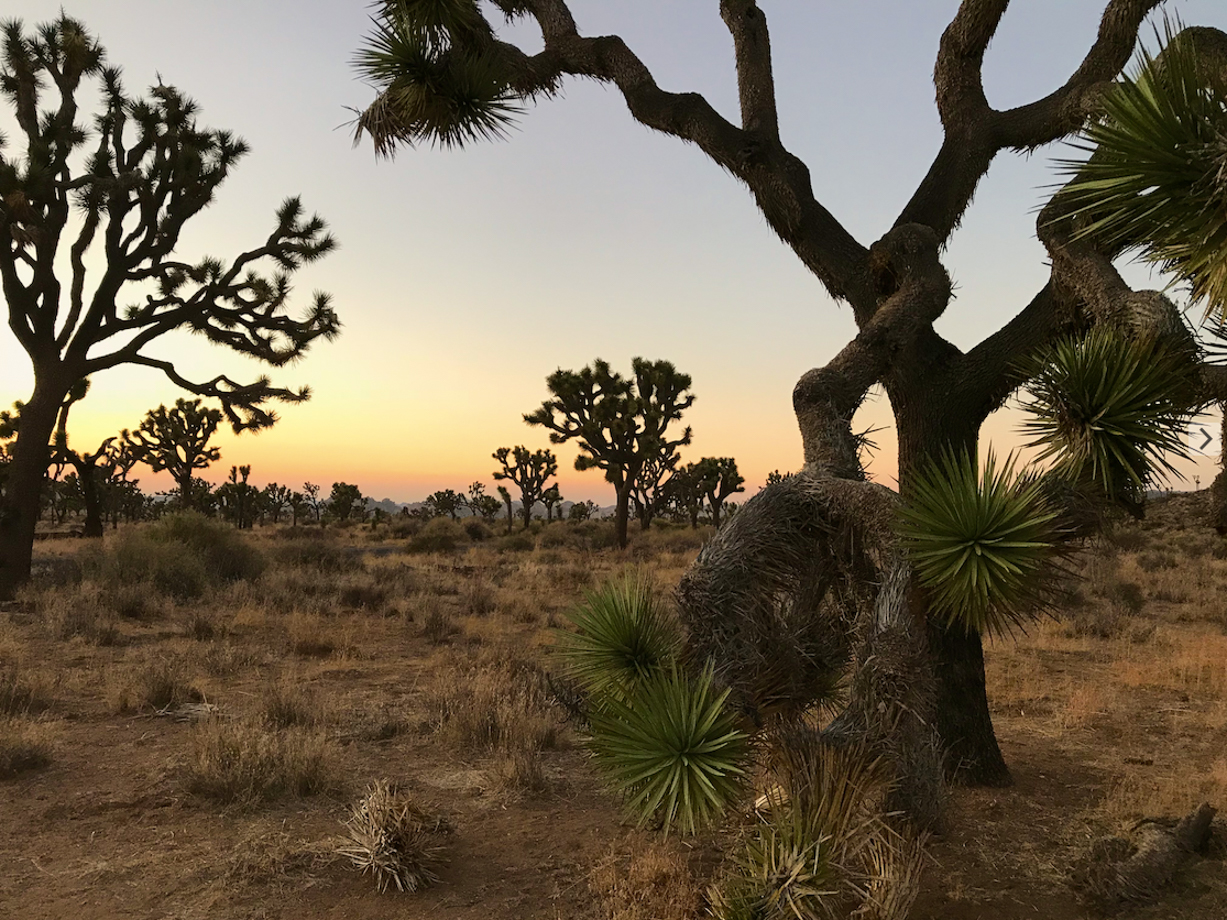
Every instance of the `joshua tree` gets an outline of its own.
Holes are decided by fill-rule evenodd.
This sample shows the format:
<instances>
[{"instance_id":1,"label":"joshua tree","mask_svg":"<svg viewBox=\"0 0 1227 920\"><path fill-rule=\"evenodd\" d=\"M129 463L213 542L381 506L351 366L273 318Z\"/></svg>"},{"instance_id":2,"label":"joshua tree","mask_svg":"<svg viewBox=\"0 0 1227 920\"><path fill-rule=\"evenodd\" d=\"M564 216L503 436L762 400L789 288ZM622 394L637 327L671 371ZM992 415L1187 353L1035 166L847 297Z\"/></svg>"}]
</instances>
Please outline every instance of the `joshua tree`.
<instances>
[{"instance_id":1,"label":"joshua tree","mask_svg":"<svg viewBox=\"0 0 1227 920\"><path fill-rule=\"evenodd\" d=\"M554 508L562 503L564 499L561 494L558 484L554 483L542 493L541 500L546 509L547 515L546 517L547 523L552 522L553 516Z\"/></svg>"},{"instance_id":2,"label":"joshua tree","mask_svg":"<svg viewBox=\"0 0 1227 920\"><path fill-rule=\"evenodd\" d=\"M557 459L549 449L530 452L525 446L517 446L513 448L501 447L491 455L503 468L493 473L494 480L507 480L518 486L521 494L521 511L525 530L530 526L532 506L543 499L547 489L545 482L557 473Z\"/></svg>"},{"instance_id":3,"label":"joshua tree","mask_svg":"<svg viewBox=\"0 0 1227 920\"><path fill-rule=\"evenodd\" d=\"M712 515L712 524L719 529L721 507L730 495L744 491L744 479L737 470L736 461L732 458L702 458L696 465L696 472Z\"/></svg>"},{"instance_id":4,"label":"joshua tree","mask_svg":"<svg viewBox=\"0 0 1227 920\"><path fill-rule=\"evenodd\" d=\"M550 430L550 442L558 444L577 439L581 451L574 462L577 470L600 468L616 491L615 529L620 548L626 546L630 496L646 464L674 456L677 448L691 443L691 429L687 426L680 436L670 441L666 431L696 399L689 391L692 378L677 371L670 362L633 358L633 380L611 371L608 363L600 359L578 372L559 369L547 378L547 386L553 396L537 410L523 417L531 425L542 425Z\"/></svg>"},{"instance_id":5,"label":"joshua tree","mask_svg":"<svg viewBox=\"0 0 1227 920\"><path fill-rule=\"evenodd\" d=\"M141 461L148 465L155 472L168 471L178 485L181 505L186 509L194 508L193 481L196 471L207 469L210 464L220 459L220 448L207 446L222 421L222 411L209 407L202 407L200 399L188 400L180 398L169 411L164 404L153 410L149 410L137 430L132 433L133 448Z\"/></svg>"},{"instance_id":6,"label":"joshua tree","mask_svg":"<svg viewBox=\"0 0 1227 920\"><path fill-rule=\"evenodd\" d=\"M458 519L458 512L466 503L465 497L450 489L437 491L424 500L431 517L448 516L454 520Z\"/></svg>"},{"instance_id":7,"label":"joshua tree","mask_svg":"<svg viewBox=\"0 0 1227 920\"><path fill-rule=\"evenodd\" d=\"M0 90L13 112L19 151L0 147L0 276L11 330L31 359L35 379L9 469L10 487L0 501L0 599L7 598L28 575L40 491L58 414L71 388L85 377L125 364L153 368L189 392L218 400L235 430L265 428L275 420L270 401L304 401L309 393L276 387L266 378L243 384L223 375L201 382L183 377L171 360L151 350L166 333L185 329L277 368L299 359L317 337L333 337L340 327L326 295L319 295L301 320L284 315L293 271L334 248L321 219L305 218L296 198L280 206L266 241L226 263L209 257L191 264L176 254L185 224L212 201L218 188L247 151L246 144L228 132L198 127L196 105L175 88L158 84L144 99L127 94L117 68L105 66L105 51L79 21L62 16L28 34L18 20L3 24ZM91 82L100 88L100 104L91 129L78 123L78 94Z\"/></svg>"},{"instance_id":8,"label":"joshua tree","mask_svg":"<svg viewBox=\"0 0 1227 920\"><path fill-rule=\"evenodd\" d=\"M320 498L320 486L309 482L305 482L303 488L303 495L306 503L313 513L317 524L321 520L323 508L327 501Z\"/></svg>"},{"instance_id":9,"label":"joshua tree","mask_svg":"<svg viewBox=\"0 0 1227 920\"><path fill-rule=\"evenodd\" d=\"M311 506L302 492L291 492L289 503L288 503L292 518L291 527L298 527L300 517L306 516L311 510Z\"/></svg>"},{"instance_id":10,"label":"joshua tree","mask_svg":"<svg viewBox=\"0 0 1227 920\"><path fill-rule=\"evenodd\" d=\"M269 483L261 493L263 506L271 518L273 524L278 524L282 513L293 504L294 494L288 487L277 483Z\"/></svg>"},{"instance_id":11,"label":"joshua tree","mask_svg":"<svg viewBox=\"0 0 1227 920\"><path fill-rule=\"evenodd\" d=\"M251 470L251 465L231 466L228 480L218 487L214 494L224 517L240 529L250 529L253 524L258 500L262 492L248 482Z\"/></svg>"},{"instance_id":12,"label":"joshua tree","mask_svg":"<svg viewBox=\"0 0 1227 920\"><path fill-rule=\"evenodd\" d=\"M364 519L366 514L366 500L356 485L341 482L337 482L333 484L327 504L328 511L337 521L346 522L353 520L360 521Z\"/></svg>"},{"instance_id":13,"label":"joshua tree","mask_svg":"<svg viewBox=\"0 0 1227 920\"><path fill-rule=\"evenodd\" d=\"M1202 400L1227 398L1227 368L1204 365L1174 305L1161 292L1132 292L1112 262L1131 249L1175 271L1191 283L1193 296L1219 317L1227 294L1223 280L1224 84L1227 36L1217 30L1193 27L1165 37L1161 65L1123 79L1143 21L1161 0L1106 0L1098 36L1068 80L1037 100L1009 109L993 108L981 80L984 59L1009 0L962 0L937 49L934 82L944 140L916 190L876 241L860 241L814 195L808 167L785 146L780 129L767 18L754 0L720 0L719 12L732 38L740 117L730 122L698 93L664 91L635 52L617 35L584 36L565 0L496 0L488 5L400 0L381 5L376 32L358 58L359 69L377 86L378 96L357 121L358 134L369 134L381 155L422 140L454 145L501 135L523 101L553 96L568 77L595 79L620 93L637 122L692 145L746 186L767 223L835 300L847 303L860 331L827 365L802 375L792 394L802 436L804 468L759 492L705 550L681 588L683 616L727 636L751 634L721 620L756 608L767 644L780 611L818 585L852 605L848 616L874 626L863 637L896 632L895 648L928 647L931 659L914 664L935 683L929 711L948 765L963 780L993 785L1010 781L988 714L980 631L935 614L898 538L895 505L916 495L922 476L946 455L974 455L982 422L1038 370L1031 360L1068 333L1114 325L1128 339L1153 343L1196 367ZM952 299L952 284L942 260L949 241L998 153L1032 152L1082 131L1092 155L1068 167L1069 184L1040 211L1036 230L1049 255L1050 277L1001 329L966 351L947 341L933 327ZM898 434L900 495L866 480L850 421L872 386L881 384L889 397ZM531 19L541 32L544 48L532 54L498 38L484 11ZM842 729L864 714L876 677L864 670ZM714 633L708 648L727 680L745 650L721 644ZM869 644L856 657L882 671L886 660ZM917 731L924 728L902 709L884 707ZM720 573L753 573L735 585ZM840 555L853 544L870 554Z\"/></svg>"},{"instance_id":14,"label":"joshua tree","mask_svg":"<svg viewBox=\"0 0 1227 920\"><path fill-rule=\"evenodd\" d=\"M470 485L465 502L472 514L480 517L487 522L492 522L502 506L499 499L485 494L485 487L481 482L475 481Z\"/></svg>"},{"instance_id":15,"label":"joshua tree","mask_svg":"<svg viewBox=\"0 0 1227 920\"><path fill-rule=\"evenodd\" d=\"M642 530L649 529L653 520L668 500L669 489L668 483L677 470L680 454L675 451L668 454L659 454L649 457L642 466L632 488L632 497Z\"/></svg>"},{"instance_id":16,"label":"joshua tree","mask_svg":"<svg viewBox=\"0 0 1227 920\"><path fill-rule=\"evenodd\" d=\"M497 487L497 491L505 507L507 516L507 531L509 535L512 532L513 522L512 498L509 490L505 487L501 485Z\"/></svg>"}]
</instances>

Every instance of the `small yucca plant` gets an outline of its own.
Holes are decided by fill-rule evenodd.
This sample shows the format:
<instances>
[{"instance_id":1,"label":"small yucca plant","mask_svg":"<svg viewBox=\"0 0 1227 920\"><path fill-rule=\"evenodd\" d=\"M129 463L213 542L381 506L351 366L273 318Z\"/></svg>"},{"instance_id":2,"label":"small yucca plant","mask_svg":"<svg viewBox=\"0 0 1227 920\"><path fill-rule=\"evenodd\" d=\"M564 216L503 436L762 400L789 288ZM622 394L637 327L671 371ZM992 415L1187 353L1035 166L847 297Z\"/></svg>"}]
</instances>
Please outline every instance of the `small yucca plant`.
<instances>
[{"instance_id":1,"label":"small yucca plant","mask_svg":"<svg viewBox=\"0 0 1227 920\"><path fill-rule=\"evenodd\" d=\"M416 805L407 794L384 780L378 780L356 806L346 824L346 834L336 851L364 873L369 872L374 876L377 888L381 893L391 886L402 892L412 892L438 882L437 869L442 865L444 849L438 839L450 829L444 819L430 815Z\"/></svg>"},{"instance_id":2,"label":"small yucca plant","mask_svg":"<svg viewBox=\"0 0 1227 920\"><path fill-rule=\"evenodd\" d=\"M1057 160L1057 169L1073 178L1059 194L1082 227L1075 236L1091 238L1108 252L1137 250L1141 259L1158 265L1190 285L1193 302L1204 302L1207 312L1224 318L1227 307L1227 78L1208 61L1201 62L1190 36L1178 36L1169 20L1161 38L1164 49L1158 60L1144 50L1134 74L1124 76L1101 98L1101 116L1083 131L1083 141L1075 146L1091 155L1085 160Z\"/></svg>"},{"instance_id":3,"label":"small yucca plant","mask_svg":"<svg viewBox=\"0 0 1227 920\"><path fill-rule=\"evenodd\" d=\"M1029 368L1028 400L1023 405L1032 415L1023 430L1034 438L1028 446L1043 447L1039 460L1055 459L1055 472L1071 482L1093 484L1111 498L1140 501L1157 471L1176 474L1167 456L1187 456L1183 435L1197 408L1198 366L1193 356L1180 349L1171 349L1158 340L1133 337L1111 326L1097 326L1083 337L1065 337L1038 353Z\"/></svg>"},{"instance_id":4,"label":"small yucca plant","mask_svg":"<svg viewBox=\"0 0 1227 920\"><path fill-rule=\"evenodd\" d=\"M812 826L801 808L782 805L773 809L769 819L759 824L734 859L730 871L721 884L713 886L708 895L712 915L718 920L829 920L842 914L839 910L840 895L846 894L840 869L835 862L835 842Z\"/></svg>"},{"instance_id":5,"label":"small yucca plant","mask_svg":"<svg viewBox=\"0 0 1227 920\"><path fill-rule=\"evenodd\" d=\"M681 637L677 626L655 594L649 574L635 569L607 582L586 596L584 602L569 615L578 632L558 631L556 652L571 676L593 697L627 694L644 681L669 667L675 660L681 645Z\"/></svg>"},{"instance_id":6,"label":"small yucca plant","mask_svg":"<svg viewBox=\"0 0 1227 920\"><path fill-rule=\"evenodd\" d=\"M971 631L983 633L1007 632L1046 605L1046 570L1058 542L1057 513L1044 499L1042 484L1037 478L1016 475L1012 457L1000 466L991 450L981 473L973 453L947 451L920 471L899 511L899 531L921 583L929 590L934 613Z\"/></svg>"},{"instance_id":7,"label":"small yucca plant","mask_svg":"<svg viewBox=\"0 0 1227 920\"><path fill-rule=\"evenodd\" d=\"M735 715L725 706L729 691L716 691L710 665L697 676L688 675L675 664L643 681L630 697L610 696L591 713L589 746L599 767L615 789L625 797L627 812L641 826L656 818L667 832L675 826L688 835L714 824L745 788L745 768L748 752L748 736L737 728Z\"/></svg>"}]
</instances>

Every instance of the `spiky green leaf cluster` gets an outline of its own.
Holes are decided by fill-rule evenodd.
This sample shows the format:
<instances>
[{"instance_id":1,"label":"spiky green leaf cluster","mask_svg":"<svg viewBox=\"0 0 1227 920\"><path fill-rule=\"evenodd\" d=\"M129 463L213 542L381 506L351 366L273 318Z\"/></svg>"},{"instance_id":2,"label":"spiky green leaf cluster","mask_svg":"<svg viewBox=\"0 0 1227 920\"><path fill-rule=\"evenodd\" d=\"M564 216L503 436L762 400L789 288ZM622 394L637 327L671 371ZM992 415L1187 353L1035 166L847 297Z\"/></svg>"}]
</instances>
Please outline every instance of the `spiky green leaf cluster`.
<instances>
[{"instance_id":1,"label":"spiky green leaf cluster","mask_svg":"<svg viewBox=\"0 0 1227 920\"><path fill-rule=\"evenodd\" d=\"M1227 315L1227 77L1201 61L1189 35L1178 35L1169 21L1162 40L1166 48L1157 59L1143 50L1136 72L1123 78L1102 97L1102 116L1083 131L1084 141L1076 146L1090 154L1088 160L1057 160L1057 168L1074 179L1059 193L1082 225L1078 235L1091 237L1109 252L1137 250L1141 259L1156 264L1190 285L1193 301L1203 303L1208 313Z\"/></svg>"},{"instance_id":2,"label":"spiky green leaf cluster","mask_svg":"<svg viewBox=\"0 0 1227 920\"><path fill-rule=\"evenodd\" d=\"M1185 352L1171 350L1160 341L1139 339L1110 326L1099 326L1085 336L1063 338L1037 354L1028 370L1031 380L1027 387L1030 398L1023 406L1033 415L1023 428L1034 439L1029 446L1043 446L1039 460L1054 458L1057 472L1070 481L1093 484L1110 497L1139 501L1157 472L1176 473L1168 457L1188 455L1182 437L1198 406L1197 363Z\"/></svg>"},{"instance_id":3,"label":"spiky green leaf cluster","mask_svg":"<svg viewBox=\"0 0 1227 920\"><path fill-rule=\"evenodd\" d=\"M728 691L716 691L710 665L694 677L675 664L643 681L629 698L609 696L591 712L589 744L599 768L626 800L627 813L641 826L658 819L667 833L673 826L690 835L714 824L745 787L748 736L737 728L735 716L726 705Z\"/></svg>"},{"instance_id":4,"label":"spiky green leaf cluster","mask_svg":"<svg viewBox=\"0 0 1227 920\"><path fill-rule=\"evenodd\" d=\"M843 893L842 874L834 859L835 842L811 826L800 808L783 807L773 810L771 819L760 824L749 838L733 863L733 870L722 885L714 887L709 894L712 914L718 920L830 920L836 907L834 901Z\"/></svg>"},{"instance_id":5,"label":"spiky green leaf cluster","mask_svg":"<svg viewBox=\"0 0 1227 920\"><path fill-rule=\"evenodd\" d=\"M445 147L459 147L476 140L502 138L521 110L517 93L510 87L507 73L490 43L472 41L489 29L473 0L391 0L383 4L363 47L356 54L353 63L360 76L378 90L379 96L357 117L355 141L368 133L378 154L391 157L399 144L412 145L425 141Z\"/></svg>"},{"instance_id":6,"label":"spiky green leaf cluster","mask_svg":"<svg viewBox=\"0 0 1227 920\"><path fill-rule=\"evenodd\" d=\"M981 474L974 454L947 451L920 471L899 511L899 530L919 579L929 591L933 610L948 621L980 633L1006 632L1044 607L1045 572L1057 542L1056 512L1045 500L1039 479L1015 474L1013 458L1000 465L990 450Z\"/></svg>"},{"instance_id":7,"label":"spiky green leaf cluster","mask_svg":"<svg viewBox=\"0 0 1227 920\"><path fill-rule=\"evenodd\" d=\"M676 625L655 595L650 577L643 570L634 570L612 579L593 592L587 593L583 602L569 615L578 632L559 631L555 649L570 675L593 697L611 694L625 697L646 680L672 665L681 646L681 639Z\"/></svg>"}]
</instances>

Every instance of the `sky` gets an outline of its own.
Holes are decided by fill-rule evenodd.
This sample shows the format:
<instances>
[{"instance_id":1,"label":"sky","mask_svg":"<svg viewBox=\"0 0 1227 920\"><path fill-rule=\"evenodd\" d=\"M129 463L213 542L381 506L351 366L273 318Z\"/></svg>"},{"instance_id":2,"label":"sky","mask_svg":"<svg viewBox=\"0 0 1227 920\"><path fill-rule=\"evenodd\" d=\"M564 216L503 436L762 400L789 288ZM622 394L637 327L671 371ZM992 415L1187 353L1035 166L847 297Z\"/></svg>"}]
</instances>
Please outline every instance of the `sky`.
<instances>
[{"instance_id":1,"label":"sky","mask_svg":"<svg viewBox=\"0 0 1227 920\"><path fill-rule=\"evenodd\" d=\"M452 150L418 148L378 161L368 140L355 146L349 121L375 97L350 64L371 25L368 0L8 0L4 13L34 25L65 11L95 32L133 91L163 80L200 103L200 124L238 132L253 149L181 238L180 257L232 257L264 241L279 203L294 194L329 223L340 249L295 276L296 305L305 308L316 290L328 291L345 328L336 342L318 342L301 364L273 372L277 384L312 386L311 402L285 408L276 427L256 435L219 435L223 458L205 477L220 482L232 464L252 464L255 484L351 481L372 497L416 502L437 489L491 481L499 446L549 447L547 433L521 421L548 396L544 378L558 367L578 369L599 357L627 372L633 356L669 360L692 377L696 402L685 418L695 435L683 458L734 456L752 493L771 471L799 469L801 450L790 394L800 374L829 360L856 332L848 307L837 305L766 224L746 190L695 148L636 124L617 91L589 81L568 81L561 97L528 108L507 140ZM810 166L816 197L866 246L886 231L923 176L942 139L930 79L939 37L959 5L955 0L763 0L772 36L782 140ZM937 329L963 349L991 334L1027 303L1046 280L1045 252L1035 237L1035 213L1054 178L1050 160L1069 153L1056 146L1028 156L1000 154L950 245L946 259L957 293ZM572 0L581 33L621 35L667 90L701 92L725 116L737 121L732 46L715 1ZM1093 41L1105 0L1014 0L986 57L984 76L989 102L1001 109L1042 97L1065 81ZM121 368L97 375L89 397L73 410L70 439L87 449L183 393L154 370ZM151 348L191 376L259 376L259 365L188 336ZM8 331L0 332L0 405L28 397L33 382L27 358ZM888 403L879 396L858 413L857 427L879 429L871 473L893 485L894 445ZM566 499L608 502L613 494L596 471L576 473L572 445L560 445L560 485ZM1174 0L1163 7L1187 23L1227 28L1227 5L1218 0ZM1019 446L1018 411L1004 411L986 424L983 437L1001 452ZM499 33L532 52L540 34L520 23ZM1217 463L1203 458L1182 487L1208 484ZM1137 288L1164 284L1133 265L1125 275ZM169 480L143 472L142 485L169 489Z\"/></svg>"}]
</instances>

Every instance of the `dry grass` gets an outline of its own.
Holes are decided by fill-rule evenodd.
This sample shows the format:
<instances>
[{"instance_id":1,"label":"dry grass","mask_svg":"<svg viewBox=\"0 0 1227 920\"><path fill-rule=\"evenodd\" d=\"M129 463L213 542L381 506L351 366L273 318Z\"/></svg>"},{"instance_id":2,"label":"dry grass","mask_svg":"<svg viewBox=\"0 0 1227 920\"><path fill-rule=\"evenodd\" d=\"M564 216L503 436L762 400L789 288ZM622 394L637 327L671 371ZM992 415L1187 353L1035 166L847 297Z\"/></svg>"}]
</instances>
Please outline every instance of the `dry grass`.
<instances>
[{"instance_id":1,"label":"dry grass","mask_svg":"<svg viewBox=\"0 0 1227 920\"><path fill-rule=\"evenodd\" d=\"M204 694L188 676L189 671L186 660L178 656L156 656L139 663L115 689L114 707L119 713L139 709L168 712L188 704L202 702Z\"/></svg>"},{"instance_id":2,"label":"dry grass","mask_svg":"<svg viewBox=\"0 0 1227 920\"><path fill-rule=\"evenodd\" d=\"M703 886L696 881L685 854L676 844L648 838L636 840L630 844L630 855L625 854L626 846L619 847L590 872L589 887L597 903L599 915L604 920L684 920L697 916L702 902Z\"/></svg>"},{"instance_id":3,"label":"dry grass","mask_svg":"<svg viewBox=\"0 0 1227 920\"><path fill-rule=\"evenodd\" d=\"M273 729L284 729L293 727L313 728L327 721L327 712L313 688L303 684L300 680L284 678L267 684L260 701L260 714L264 724Z\"/></svg>"},{"instance_id":4,"label":"dry grass","mask_svg":"<svg viewBox=\"0 0 1227 920\"><path fill-rule=\"evenodd\" d=\"M226 860L225 881L229 885L248 885L271 884L279 889L291 887L299 891L318 881L314 873L330 864L336 857L327 844L294 837L285 830L253 832L245 836L235 846Z\"/></svg>"},{"instance_id":5,"label":"dry grass","mask_svg":"<svg viewBox=\"0 0 1227 920\"><path fill-rule=\"evenodd\" d=\"M191 752L183 771L184 784L188 791L226 805L250 806L259 803L340 791L343 785L339 749L319 730L292 729L272 732L259 723L214 717L201 722L193 729Z\"/></svg>"},{"instance_id":6,"label":"dry grass","mask_svg":"<svg viewBox=\"0 0 1227 920\"><path fill-rule=\"evenodd\" d=\"M485 752L531 752L557 748L561 742L563 715L543 687L540 672L530 669L517 669L503 665L490 665L466 670L456 670L444 675L424 698L428 728L459 748Z\"/></svg>"},{"instance_id":7,"label":"dry grass","mask_svg":"<svg viewBox=\"0 0 1227 920\"><path fill-rule=\"evenodd\" d=\"M53 732L47 724L21 718L0 717L0 780L9 779L23 773L43 767L51 762L53 750Z\"/></svg>"}]
</instances>

